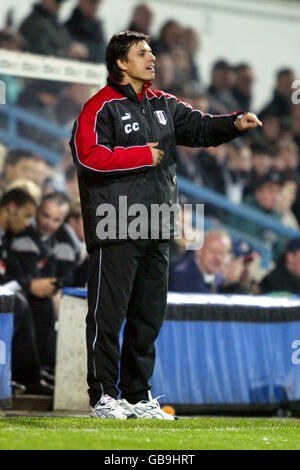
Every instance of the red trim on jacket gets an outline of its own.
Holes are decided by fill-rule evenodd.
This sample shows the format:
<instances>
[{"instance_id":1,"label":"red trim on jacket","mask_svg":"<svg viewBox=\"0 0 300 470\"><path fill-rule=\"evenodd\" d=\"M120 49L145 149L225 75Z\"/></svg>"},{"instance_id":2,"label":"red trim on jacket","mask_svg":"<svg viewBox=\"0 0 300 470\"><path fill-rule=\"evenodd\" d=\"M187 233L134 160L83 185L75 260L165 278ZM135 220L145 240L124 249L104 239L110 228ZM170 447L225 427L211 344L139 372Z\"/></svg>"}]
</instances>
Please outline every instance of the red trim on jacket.
<instances>
[{"instance_id":1,"label":"red trim on jacket","mask_svg":"<svg viewBox=\"0 0 300 470\"><path fill-rule=\"evenodd\" d=\"M107 171L128 170L138 168L144 166L152 166L153 162L151 149L148 145L129 147L125 148L121 147L109 148L108 144L104 145L104 143L98 142L98 136L96 132L96 123L98 114L101 112L106 103L115 100L124 100L128 99L110 87L107 86L101 90L85 104L77 120L77 128L74 139L75 147L78 160L80 164L89 169L100 171Z\"/></svg>"}]
</instances>

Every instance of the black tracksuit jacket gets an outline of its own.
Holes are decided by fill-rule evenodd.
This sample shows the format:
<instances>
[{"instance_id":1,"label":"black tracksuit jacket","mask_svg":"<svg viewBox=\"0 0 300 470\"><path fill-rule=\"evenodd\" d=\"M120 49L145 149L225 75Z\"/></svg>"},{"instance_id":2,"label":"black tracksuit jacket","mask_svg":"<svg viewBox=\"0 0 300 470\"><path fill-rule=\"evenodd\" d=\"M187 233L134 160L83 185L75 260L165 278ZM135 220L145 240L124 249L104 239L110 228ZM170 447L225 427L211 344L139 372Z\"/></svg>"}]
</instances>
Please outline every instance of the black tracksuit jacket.
<instances>
[{"instance_id":1,"label":"black tracksuit jacket","mask_svg":"<svg viewBox=\"0 0 300 470\"><path fill-rule=\"evenodd\" d=\"M38 278L55 277L57 276L57 261L54 255L54 251L56 240L54 236L51 236L44 240L37 232L34 226L29 226L25 231L16 236L12 242L8 255L7 266L7 271L11 278L16 279L22 287L23 291L26 295L30 295L30 285L33 280Z\"/></svg>"},{"instance_id":2,"label":"black tracksuit jacket","mask_svg":"<svg viewBox=\"0 0 300 470\"><path fill-rule=\"evenodd\" d=\"M150 208L151 204L167 204L171 206L177 202L176 160L176 145L183 145L193 147L206 147L219 145L241 135L234 123L240 111L229 115L213 116L194 109L174 96L159 90L153 90L149 88L150 83L146 83L139 97L130 84L121 85L108 76L108 84L87 102L75 123L70 144L74 161L77 167L87 251L108 241L99 239L96 233L96 226L100 219L96 214L97 208L100 204L107 203L114 205L118 216L119 196L127 196L127 206L138 203ZM151 151L147 142L159 142L158 148L164 150L165 156L159 166L153 166ZM174 236L173 226L169 237Z\"/></svg>"}]
</instances>

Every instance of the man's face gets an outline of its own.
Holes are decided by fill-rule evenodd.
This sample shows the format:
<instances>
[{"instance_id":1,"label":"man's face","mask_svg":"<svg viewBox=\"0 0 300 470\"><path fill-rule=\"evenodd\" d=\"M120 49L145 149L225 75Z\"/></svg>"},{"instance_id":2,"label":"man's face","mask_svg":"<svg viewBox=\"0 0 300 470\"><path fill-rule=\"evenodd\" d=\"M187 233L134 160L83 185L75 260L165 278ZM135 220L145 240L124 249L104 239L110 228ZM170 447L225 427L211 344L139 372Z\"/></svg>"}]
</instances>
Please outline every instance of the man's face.
<instances>
[{"instance_id":1,"label":"man's face","mask_svg":"<svg viewBox=\"0 0 300 470\"><path fill-rule=\"evenodd\" d=\"M40 159L30 158L22 158L14 165L7 165L5 169L6 179L8 183L10 183L18 179L27 179L34 182L39 186L42 187L47 176L47 164L44 160Z\"/></svg>"},{"instance_id":2,"label":"man's face","mask_svg":"<svg viewBox=\"0 0 300 470\"><path fill-rule=\"evenodd\" d=\"M5 170L6 178L7 182L11 182L17 179L23 178L26 179L32 179L32 175L34 174L34 168L35 160L30 158L21 158L15 165L11 165L11 164L6 165Z\"/></svg>"},{"instance_id":3,"label":"man's face","mask_svg":"<svg viewBox=\"0 0 300 470\"><path fill-rule=\"evenodd\" d=\"M133 20L134 25L139 28L140 31L144 31L144 32L149 30L151 25L153 14L152 16L152 11L147 5L143 4L137 6L134 13Z\"/></svg>"},{"instance_id":4,"label":"man's face","mask_svg":"<svg viewBox=\"0 0 300 470\"><path fill-rule=\"evenodd\" d=\"M40 159L37 159L34 163L34 170L31 175L28 179L29 179L35 183L41 188L43 185L47 177L48 173L48 168L49 168L47 164L44 160Z\"/></svg>"},{"instance_id":5,"label":"man's face","mask_svg":"<svg viewBox=\"0 0 300 470\"><path fill-rule=\"evenodd\" d=\"M80 0L79 3L79 7L85 16L89 18L95 18L97 14L98 8L101 2L100 0Z\"/></svg>"},{"instance_id":6,"label":"man's face","mask_svg":"<svg viewBox=\"0 0 300 470\"><path fill-rule=\"evenodd\" d=\"M278 206L281 193L282 189L281 185L271 182L266 184L256 191L256 197L261 207L263 207L265 210L272 211L276 210L277 206Z\"/></svg>"},{"instance_id":7,"label":"man's face","mask_svg":"<svg viewBox=\"0 0 300 470\"><path fill-rule=\"evenodd\" d=\"M62 4L58 1L54 0L42 0L41 3L45 9L49 11L54 14L57 14L61 5Z\"/></svg>"},{"instance_id":8,"label":"man's face","mask_svg":"<svg viewBox=\"0 0 300 470\"><path fill-rule=\"evenodd\" d=\"M49 236L55 233L63 223L69 208L67 204L60 206L56 202L52 201L45 201L40 207L37 212L37 229L40 235Z\"/></svg>"},{"instance_id":9,"label":"man's face","mask_svg":"<svg viewBox=\"0 0 300 470\"><path fill-rule=\"evenodd\" d=\"M36 207L28 201L27 203L20 207L18 207L13 203L9 204L7 208L8 214L8 228L12 233L17 234L25 230L29 226L31 219L35 216L36 212Z\"/></svg>"},{"instance_id":10,"label":"man's face","mask_svg":"<svg viewBox=\"0 0 300 470\"><path fill-rule=\"evenodd\" d=\"M277 91L282 95L288 98L289 98L293 91L292 84L295 79L295 75L292 73L285 73L283 74L282 74L278 81L277 87Z\"/></svg>"},{"instance_id":11,"label":"man's face","mask_svg":"<svg viewBox=\"0 0 300 470\"><path fill-rule=\"evenodd\" d=\"M136 44L133 44L130 48L128 52L128 56L127 60L122 60L118 59L117 63L122 70L125 74L124 80L125 79L129 80L129 83L136 81L140 81L145 82L153 80L155 76L155 57L152 53L150 46L148 45L146 41L141 41Z\"/></svg>"},{"instance_id":12,"label":"man's face","mask_svg":"<svg viewBox=\"0 0 300 470\"><path fill-rule=\"evenodd\" d=\"M253 156L253 167L255 171L258 176L263 176L268 173L271 168L272 164L272 159L270 155L266 154L256 154L256 152Z\"/></svg>"},{"instance_id":13,"label":"man's face","mask_svg":"<svg viewBox=\"0 0 300 470\"><path fill-rule=\"evenodd\" d=\"M227 259L230 248L230 241L227 237L213 236L213 235L206 238L204 246L202 249L196 252L196 255L205 271L209 273L218 273L222 272L225 263Z\"/></svg>"}]
</instances>

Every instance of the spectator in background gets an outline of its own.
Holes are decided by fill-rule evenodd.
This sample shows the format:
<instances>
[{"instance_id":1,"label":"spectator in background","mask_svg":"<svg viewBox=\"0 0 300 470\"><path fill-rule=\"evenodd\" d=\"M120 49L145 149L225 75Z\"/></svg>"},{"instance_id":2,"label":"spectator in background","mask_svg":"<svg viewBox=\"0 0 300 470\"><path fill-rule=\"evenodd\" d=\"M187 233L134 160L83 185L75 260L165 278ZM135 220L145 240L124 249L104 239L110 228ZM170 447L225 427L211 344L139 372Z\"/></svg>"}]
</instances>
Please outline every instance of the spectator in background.
<instances>
[{"instance_id":1,"label":"spectator in background","mask_svg":"<svg viewBox=\"0 0 300 470\"><path fill-rule=\"evenodd\" d=\"M29 302L33 316L37 346L41 365L46 368L54 369L55 359L55 339L54 320L55 322L53 299L57 291L63 284L63 279L57 277L57 262L54 255L56 241L55 234L64 221L69 209L69 202L65 195L58 193L53 193L43 198L36 215L36 223L27 228L24 232L20 233L13 241L8 255L7 266L8 275L17 280Z\"/></svg>"},{"instance_id":2,"label":"spectator in background","mask_svg":"<svg viewBox=\"0 0 300 470\"><path fill-rule=\"evenodd\" d=\"M45 119L51 123L58 126L60 125L56 112L56 106L57 106L63 89L66 85L60 82L41 80L34 80L21 94L18 101L18 106L24 108L25 110ZM48 133L40 129L33 125L26 123L19 123L19 131L21 135L45 147L57 152L62 152L62 142Z\"/></svg>"},{"instance_id":3,"label":"spectator in background","mask_svg":"<svg viewBox=\"0 0 300 470\"><path fill-rule=\"evenodd\" d=\"M20 178L14 180L6 186L5 190L7 192L13 189L21 189L25 191L33 198L36 203L37 206L39 206L41 201L42 191L41 192L41 187L39 186L34 182L28 179L24 178Z\"/></svg>"},{"instance_id":4,"label":"spectator in background","mask_svg":"<svg viewBox=\"0 0 300 470\"><path fill-rule=\"evenodd\" d=\"M171 52L173 48L184 47L184 30L178 22L174 20L168 20L162 27L160 31L159 37L157 40L151 41L151 45L154 55L157 55L163 52Z\"/></svg>"},{"instance_id":5,"label":"spectator in background","mask_svg":"<svg viewBox=\"0 0 300 470\"><path fill-rule=\"evenodd\" d=\"M295 230L299 230L299 224L296 217L292 211L292 207L296 200L297 194L299 190L299 176L293 172L289 172L284 175L283 185L279 201L278 202L277 210L281 217L281 220L283 224Z\"/></svg>"},{"instance_id":6,"label":"spectator in background","mask_svg":"<svg viewBox=\"0 0 300 470\"><path fill-rule=\"evenodd\" d=\"M33 10L29 15L22 23L20 27L20 32L25 39L27 44L28 51L33 53L45 55L50 55L68 58L71 44L71 39L66 27L58 22L58 15L61 5L64 0L41 0L33 6Z\"/></svg>"},{"instance_id":7,"label":"spectator in background","mask_svg":"<svg viewBox=\"0 0 300 470\"><path fill-rule=\"evenodd\" d=\"M220 230L212 230L205 233L204 244L202 249L186 253L181 261L175 264L170 267L169 287L169 291L180 292L189 292L208 293L219 292L221 288L224 284L225 280L221 273L223 271L226 260L231 249L231 241L227 232Z\"/></svg>"},{"instance_id":8,"label":"spectator in background","mask_svg":"<svg viewBox=\"0 0 300 470\"><path fill-rule=\"evenodd\" d=\"M25 191L21 189L15 188L4 193L1 199L0 204L0 283L15 293L14 318L14 324L12 348L12 369L13 389L15 392L20 391L37 394L52 394L52 388L47 385L42 379L42 373L36 346L32 317L30 308L26 299L19 291L21 290L17 281L7 274L7 263L8 255L13 237L24 231L29 225L32 217L34 217L36 212L36 203L32 197Z\"/></svg>"},{"instance_id":9,"label":"spectator in background","mask_svg":"<svg viewBox=\"0 0 300 470\"><path fill-rule=\"evenodd\" d=\"M74 41L78 41L86 46L88 53L88 60L95 63L104 63L105 59L106 41L101 20L99 20L97 16L99 7L101 3L101 0L78 0L78 3L71 16L65 24L66 27Z\"/></svg>"},{"instance_id":10,"label":"spectator in background","mask_svg":"<svg viewBox=\"0 0 300 470\"><path fill-rule=\"evenodd\" d=\"M176 78L175 73L176 71L175 64L171 55L169 52L162 52L157 55L156 66L157 70L152 85L152 89L164 89L167 93L172 93L176 84Z\"/></svg>"},{"instance_id":11,"label":"spectator in background","mask_svg":"<svg viewBox=\"0 0 300 470\"><path fill-rule=\"evenodd\" d=\"M143 3L136 6L133 13L129 26L127 29L131 31L135 31L149 35L150 33L153 16L153 13L150 7L147 4Z\"/></svg>"},{"instance_id":12,"label":"spectator in background","mask_svg":"<svg viewBox=\"0 0 300 470\"><path fill-rule=\"evenodd\" d=\"M273 163L272 154L270 151L268 146L261 141L254 141L250 146L252 154L252 170L250 174L250 180L249 184L245 188L244 193L244 197L248 196L253 194L255 190L261 179L267 175L270 171Z\"/></svg>"},{"instance_id":13,"label":"spectator in background","mask_svg":"<svg viewBox=\"0 0 300 470\"><path fill-rule=\"evenodd\" d=\"M280 118L271 108L261 113L261 119L263 119L264 124L262 130L256 133L265 143L274 154L277 150L278 140L279 140L281 131L281 123Z\"/></svg>"},{"instance_id":14,"label":"spectator in background","mask_svg":"<svg viewBox=\"0 0 300 470\"><path fill-rule=\"evenodd\" d=\"M201 186L203 182L201 175L201 170L199 153L199 149L190 147L180 146L176 146L177 156L177 174L183 177L188 179L195 184Z\"/></svg>"},{"instance_id":15,"label":"spectator in background","mask_svg":"<svg viewBox=\"0 0 300 470\"><path fill-rule=\"evenodd\" d=\"M209 107L209 100L208 96L203 89L201 92L198 88L198 90L191 90L190 85L189 83L188 85L183 87L183 97L182 101L186 102L186 101L195 109L201 110L204 113L208 113ZM182 95L180 94L179 98Z\"/></svg>"},{"instance_id":16,"label":"spectator in background","mask_svg":"<svg viewBox=\"0 0 300 470\"><path fill-rule=\"evenodd\" d=\"M190 67L189 66L190 71L190 75L189 80L194 81L199 83L201 82L199 69L197 64L196 57L198 53L200 48L200 44L199 35L197 31L192 28L186 28L184 31L184 47L189 61ZM250 109L249 107L244 109Z\"/></svg>"},{"instance_id":17,"label":"spectator in background","mask_svg":"<svg viewBox=\"0 0 300 470\"><path fill-rule=\"evenodd\" d=\"M227 156L223 170L224 188L224 194L232 203L240 204L243 199L245 187L249 184L252 167L252 153L250 147L246 145L243 141L237 141L227 144Z\"/></svg>"},{"instance_id":18,"label":"spectator in background","mask_svg":"<svg viewBox=\"0 0 300 470\"><path fill-rule=\"evenodd\" d=\"M281 173L292 169L296 173L298 169L299 161L298 149L296 145L293 141L283 139L279 139L277 153L273 158L273 163L272 165L275 170Z\"/></svg>"},{"instance_id":19,"label":"spectator in background","mask_svg":"<svg viewBox=\"0 0 300 470\"><path fill-rule=\"evenodd\" d=\"M260 283L260 289L261 293L278 292L288 292L300 295L300 239L298 238L292 240L289 242L282 258L274 270L269 273Z\"/></svg>"},{"instance_id":20,"label":"spectator in background","mask_svg":"<svg viewBox=\"0 0 300 470\"><path fill-rule=\"evenodd\" d=\"M200 149L198 160L198 164L200 167L200 175L203 181L203 185L217 192L225 194L225 190L223 173L226 160L227 156L227 149L228 149L226 144L223 144L217 147L209 147L204 149Z\"/></svg>"},{"instance_id":21,"label":"spectator in background","mask_svg":"<svg viewBox=\"0 0 300 470\"><path fill-rule=\"evenodd\" d=\"M246 63L241 63L235 67L236 81L235 85L232 91L232 93L237 103L238 108L241 110L247 110L252 108L253 87L254 77L254 73L250 65Z\"/></svg>"},{"instance_id":22,"label":"spectator in background","mask_svg":"<svg viewBox=\"0 0 300 470\"><path fill-rule=\"evenodd\" d=\"M23 79L9 75L0 75L0 80L4 82L6 87L6 103L12 105L16 104L19 96L24 86ZM0 31L0 49L18 52L23 50L25 44L23 38L19 35L8 30Z\"/></svg>"},{"instance_id":23,"label":"spectator in background","mask_svg":"<svg viewBox=\"0 0 300 470\"><path fill-rule=\"evenodd\" d=\"M197 87L198 84L200 91L200 85L197 81L193 81L191 73L191 63L185 49L184 44L182 45L178 44L178 45L171 48L170 52L175 68L175 84L177 92L182 88L183 82L187 87L188 83L192 89Z\"/></svg>"},{"instance_id":24,"label":"spectator in background","mask_svg":"<svg viewBox=\"0 0 300 470\"><path fill-rule=\"evenodd\" d=\"M281 119L286 116L289 117L291 114L292 107L292 103L291 96L294 90L292 87L292 84L295 79L295 73L290 69L286 68L278 71L277 76L277 81L272 100L266 106L261 112L260 119L265 115L269 113L277 115ZM264 124L265 127L265 121Z\"/></svg>"},{"instance_id":25,"label":"spectator in background","mask_svg":"<svg viewBox=\"0 0 300 470\"><path fill-rule=\"evenodd\" d=\"M84 84L77 83L73 83L68 85L63 89L61 97L56 106L55 111L56 116L59 122L64 126L71 129L73 124L74 120L80 112L84 103L88 100L89 96L89 86Z\"/></svg>"},{"instance_id":26,"label":"spectator in background","mask_svg":"<svg viewBox=\"0 0 300 470\"><path fill-rule=\"evenodd\" d=\"M232 66L225 60L221 59L214 63L212 70L211 77L211 84L208 90L209 99L210 103L210 112L213 114L224 114L228 113L233 112L234 109L238 109L238 105L233 95L232 91L235 85L235 72Z\"/></svg>"},{"instance_id":27,"label":"spectator in background","mask_svg":"<svg viewBox=\"0 0 300 470\"><path fill-rule=\"evenodd\" d=\"M48 171L48 166L43 158L23 149L13 149L7 155L4 164L2 179L2 183L4 187L9 184L18 179L26 179L32 181L41 187L46 179Z\"/></svg>"},{"instance_id":28,"label":"spectator in background","mask_svg":"<svg viewBox=\"0 0 300 470\"><path fill-rule=\"evenodd\" d=\"M257 269L260 259L260 255L256 252L254 252L250 244L244 240L238 240L233 243L233 252L228 253L228 263L225 264L224 269L222 273L226 281L226 283L221 290L222 293L249 294L257 293L257 285L255 278Z\"/></svg>"},{"instance_id":29,"label":"spectator in background","mask_svg":"<svg viewBox=\"0 0 300 470\"><path fill-rule=\"evenodd\" d=\"M283 178L276 172L272 171L258 181L254 194L246 197L243 202L246 205L278 220L279 224L281 222L280 215L277 211L278 206L283 184ZM228 215L228 224L233 227L238 229L250 235L268 243L273 249L274 259L278 260L283 251L285 244L285 239L272 230L247 219L241 219L240 217L233 215Z\"/></svg>"},{"instance_id":30,"label":"spectator in background","mask_svg":"<svg viewBox=\"0 0 300 470\"><path fill-rule=\"evenodd\" d=\"M57 261L57 272L59 277L64 279L64 283L69 286L80 287L86 287L88 275L88 256L84 244L84 239L83 222L79 198L71 204L70 210L65 222L60 228L56 234L57 244L56 244L54 253Z\"/></svg>"}]
</instances>

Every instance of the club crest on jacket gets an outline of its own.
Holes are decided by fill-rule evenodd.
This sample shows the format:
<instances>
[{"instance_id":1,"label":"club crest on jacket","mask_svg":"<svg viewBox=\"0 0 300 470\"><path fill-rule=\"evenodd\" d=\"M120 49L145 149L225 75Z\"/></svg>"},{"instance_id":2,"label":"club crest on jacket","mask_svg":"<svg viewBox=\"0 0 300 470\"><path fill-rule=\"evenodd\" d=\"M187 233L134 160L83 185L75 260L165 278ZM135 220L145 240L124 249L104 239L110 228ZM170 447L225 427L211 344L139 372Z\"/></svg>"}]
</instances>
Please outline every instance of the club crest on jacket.
<instances>
[{"instance_id":1,"label":"club crest on jacket","mask_svg":"<svg viewBox=\"0 0 300 470\"><path fill-rule=\"evenodd\" d=\"M154 113L160 124L165 125L167 124L167 118L166 113L162 110L157 110L159 111L155 111Z\"/></svg>"}]
</instances>

